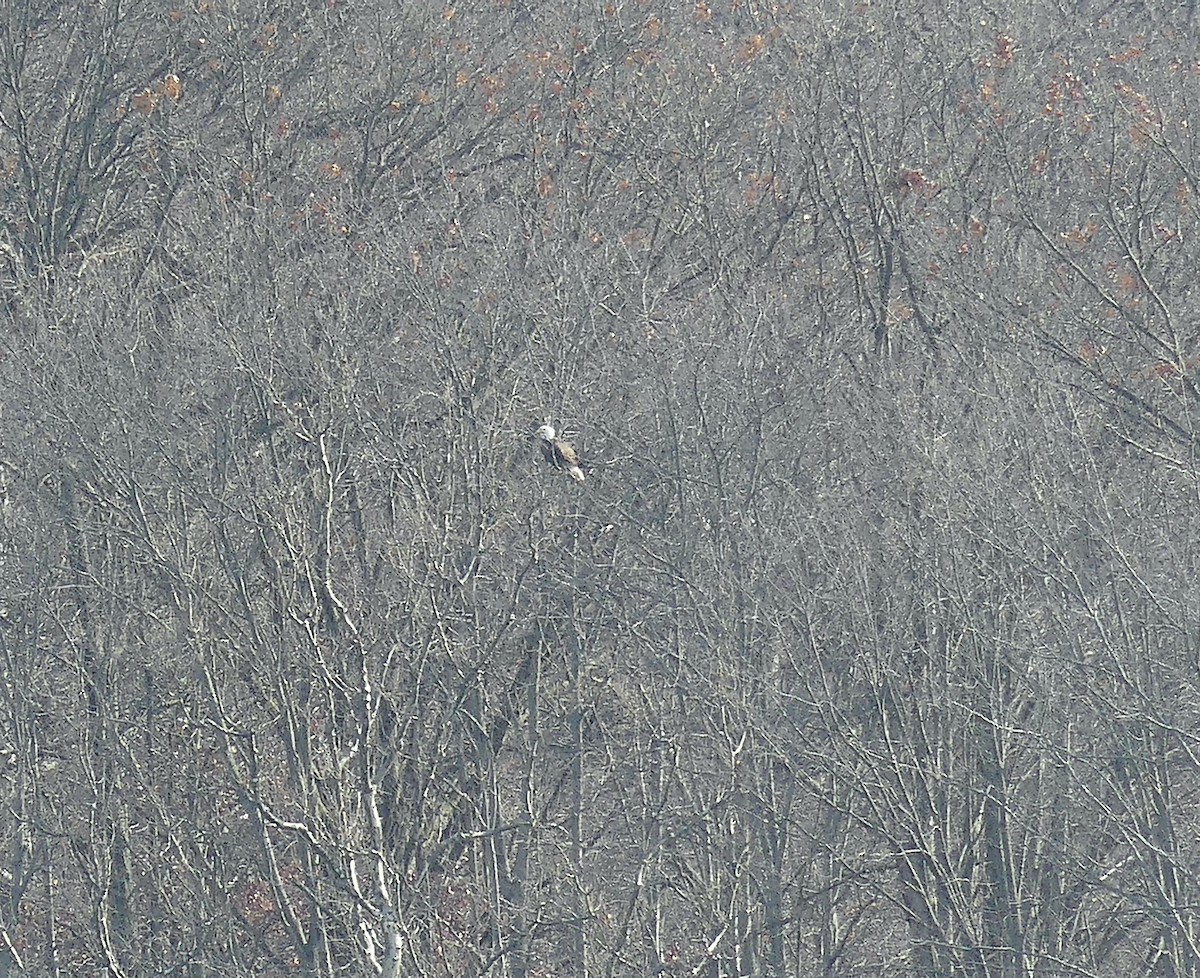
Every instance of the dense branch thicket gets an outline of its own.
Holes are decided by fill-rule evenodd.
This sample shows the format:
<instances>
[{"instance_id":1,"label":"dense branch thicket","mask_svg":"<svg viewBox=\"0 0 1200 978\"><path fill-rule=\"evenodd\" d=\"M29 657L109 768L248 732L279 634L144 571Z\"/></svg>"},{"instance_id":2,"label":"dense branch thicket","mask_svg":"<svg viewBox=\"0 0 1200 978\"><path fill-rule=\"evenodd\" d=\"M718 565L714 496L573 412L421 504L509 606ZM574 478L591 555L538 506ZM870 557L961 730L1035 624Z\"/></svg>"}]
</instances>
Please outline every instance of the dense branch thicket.
<instances>
[{"instance_id":1,"label":"dense branch thicket","mask_svg":"<svg viewBox=\"0 0 1200 978\"><path fill-rule=\"evenodd\" d=\"M0 13L0 796L0 977L75 974L138 976L852 976L1024 978L1187 976L1200 972L1200 349L1196 23L1190 5L1040 4L1004 20L966 3L532 2L229 4L31 2ZM590 469L582 487L543 465L531 433L548 420L574 438Z\"/></svg>"}]
</instances>

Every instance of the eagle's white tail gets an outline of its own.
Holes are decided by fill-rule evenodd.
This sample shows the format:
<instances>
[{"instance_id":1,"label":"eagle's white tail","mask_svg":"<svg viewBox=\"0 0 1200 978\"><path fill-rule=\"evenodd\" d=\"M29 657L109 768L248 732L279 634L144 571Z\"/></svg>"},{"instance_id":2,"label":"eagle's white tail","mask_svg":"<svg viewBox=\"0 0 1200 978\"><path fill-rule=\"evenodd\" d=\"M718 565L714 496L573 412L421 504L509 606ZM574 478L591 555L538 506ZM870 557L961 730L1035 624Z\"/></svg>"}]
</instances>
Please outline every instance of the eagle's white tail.
<instances>
[{"instance_id":1,"label":"eagle's white tail","mask_svg":"<svg viewBox=\"0 0 1200 978\"><path fill-rule=\"evenodd\" d=\"M577 465L572 465L567 470L569 475L577 482L581 483L585 481L585 476L581 468Z\"/></svg>"}]
</instances>

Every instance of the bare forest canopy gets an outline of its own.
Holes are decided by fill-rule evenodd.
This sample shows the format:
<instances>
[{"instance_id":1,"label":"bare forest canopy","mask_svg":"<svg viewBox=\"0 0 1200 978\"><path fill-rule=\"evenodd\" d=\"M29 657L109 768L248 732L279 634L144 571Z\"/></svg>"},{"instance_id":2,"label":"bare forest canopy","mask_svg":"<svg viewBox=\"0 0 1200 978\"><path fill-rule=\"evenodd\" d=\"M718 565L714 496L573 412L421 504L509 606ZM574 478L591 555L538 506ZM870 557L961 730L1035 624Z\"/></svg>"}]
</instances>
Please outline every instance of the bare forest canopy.
<instances>
[{"instance_id":1,"label":"bare forest canopy","mask_svg":"<svg viewBox=\"0 0 1200 978\"><path fill-rule=\"evenodd\" d=\"M495 2L30 0L0 6L0 978L281 976L1141 978L1200 974L1200 31L1194 4L1094 0L988 5L920 0ZM588 474L581 485L544 462L534 432L548 421L578 448Z\"/></svg>"}]
</instances>

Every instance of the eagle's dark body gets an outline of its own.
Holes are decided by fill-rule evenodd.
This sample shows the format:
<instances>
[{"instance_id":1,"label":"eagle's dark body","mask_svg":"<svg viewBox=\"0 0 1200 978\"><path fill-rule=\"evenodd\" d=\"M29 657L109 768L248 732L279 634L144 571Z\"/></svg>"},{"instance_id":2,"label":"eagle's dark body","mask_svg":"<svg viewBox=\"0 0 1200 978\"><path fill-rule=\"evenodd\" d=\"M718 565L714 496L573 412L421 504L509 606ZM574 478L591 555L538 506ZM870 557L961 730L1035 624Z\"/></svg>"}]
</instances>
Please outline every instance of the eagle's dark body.
<instances>
[{"instance_id":1,"label":"eagle's dark body","mask_svg":"<svg viewBox=\"0 0 1200 978\"><path fill-rule=\"evenodd\" d=\"M557 439L555 429L547 424L538 429L541 449L546 461L558 470L566 473L576 481L582 483L585 479L578 455L571 444Z\"/></svg>"}]
</instances>

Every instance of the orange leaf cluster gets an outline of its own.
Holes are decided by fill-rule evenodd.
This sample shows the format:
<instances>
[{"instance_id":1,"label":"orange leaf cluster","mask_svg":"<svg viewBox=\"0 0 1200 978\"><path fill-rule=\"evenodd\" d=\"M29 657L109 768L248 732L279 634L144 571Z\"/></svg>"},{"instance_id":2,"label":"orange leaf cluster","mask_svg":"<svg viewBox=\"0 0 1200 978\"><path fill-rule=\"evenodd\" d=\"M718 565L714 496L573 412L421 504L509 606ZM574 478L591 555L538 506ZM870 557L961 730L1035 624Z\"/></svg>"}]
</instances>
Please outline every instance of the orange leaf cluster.
<instances>
[{"instance_id":1,"label":"orange leaf cluster","mask_svg":"<svg viewBox=\"0 0 1200 978\"><path fill-rule=\"evenodd\" d=\"M1129 47L1122 51L1109 55L1108 59L1111 63L1121 65L1126 64L1141 57L1144 53L1142 45L1145 39L1141 36L1137 36L1133 38Z\"/></svg>"},{"instance_id":2,"label":"orange leaf cluster","mask_svg":"<svg viewBox=\"0 0 1200 978\"><path fill-rule=\"evenodd\" d=\"M982 69L1002 70L1011 66L1014 62L1017 49L1015 42L1009 35L997 33L993 51L988 55L981 58L977 63L978 67Z\"/></svg>"},{"instance_id":3,"label":"orange leaf cluster","mask_svg":"<svg viewBox=\"0 0 1200 978\"><path fill-rule=\"evenodd\" d=\"M546 49L542 49L526 53L525 58L526 63L534 69L533 73L536 78L543 78L548 72L564 76L569 74L571 66L569 59L558 53Z\"/></svg>"},{"instance_id":4,"label":"orange leaf cluster","mask_svg":"<svg viewBox=\"0 0 1200 978\"><path fill-rule=\"evenodd\" d=\"M1082 251L1090 244L1099 229L1099 225L1094 220L1090 220L1084 225L1061 233L1060 237L1075 250Z\"/></svg>"},{"instance_id":5,"label":"orange leaf cluster","mask_svg":"<svg viewBox=\"0 0 1200 978\"><path fill-rule=\"evenodd\" d=\"M1003 68L1010 66L1013 62L1015 57L1016 47L1012 38L1003 34L999 34L996 39L996 43L993 64L997 67Z\"/></svg>"},{"instance_id":6,"label":"orange leaf cluster","mask_svg":"<svg viewBox=\"0 0 1200 978\"><path fill-rule=\"evenodd\" d=\"M626 55L624 62L626 66L633 67L645 66L654 63L657 59L658 55L653 49L647 48L636 49Z\"/></svg>"},{"instance_id":7,"label":"orange leaf cluster","mask_svg":"<svg viewBox=\"0 0 1200 978\"><path fill-rule=\"evenodd\" d=\"M1065 114L1062 108L1063 96L1061 86L1057 79L1052 78L1047 84L1045 100L1042 111L1045 116L1057 118L1063 118Z\"/></svg>"},{"instance_id":8,"label":"orange leaf cluster","mask_svg":"<svg viewBox=\"0 0 1200 978\"><path fill-rule=\"evenodd\" d=\"M914 309L906 302L902 298L896 297L889 304L887 312L887 317L889 321L893 323L906 322L912 319L914 315Z\"/></svg>"},{"instance_id":9,"label":"orange leaf cluster","mask_svg":"<svg viewBox=\"0 0 1200 978\"><path fill-rule=\"evenodd\" d=\"M277 40L278 28L276 24L272 23L268 23L264 25L261 33L254 40L254 44L262 51L268 51L274 48Z\"/></svg>"},{"instance_id":10,"label":"orange leaf cluster","mask_svg":"<svg viewBox=\"0 0 1200 978\"><path fill-rule=\"evenodd\" d=\"M1042 115L1051 115L1058 119L1062 119L1064 114L1063 101L1068 99L1077 105L1084 100L1084 85L1077 74L1064 72L1051 78L1046 85L1046 100L1042 110Z\"/></svg>"},{"instance_id":11,"label":"orange leaf cluster","mask_svg":"<svg viewBox=\"0 0 1200 978\"><path fill-rule=\"evenodd\" d=\"M755 34L746 42L741 51L741 56L742 60L747 61L754 59L765 49L766 44L765 40L761 34Z\"/></svg>"},{"instance_id":12,"label":"orange leaf cluster","mask_svg":"<svg viewBox=\"0 0 1200 978\"><path fill-rule=\"evenodd\" d=\"M1146 368L1139 370L1132 375L1133 380L1153 380L1177 392L1183 389L1183 381L1185 377L1194 377L1197 369L1200 365L1200 358L1194 358L1185 361L1181 364L1168 361L1163 361Z\"/></svg>"},{"instance_id":13,"label":"orange leaf cluster","mask_svg":"<svg viewBox=\"0 0 1200 978\"><path fill-rule=\"evenodd\" d=\"M149 89L146 89L141 92L132 96L131 101L134 110L144 117L149 117L158 105L159 97Z\"/></svg>"},{"instance_id":14,"label":"orange leaf cluster","mask_svg":"<svg viewBox=\"0 0 1200 978\"><path fill-rule=\"evenodd\" d=\"M182 84L178 76L173 73L169 73L149 87L131 96L131 104L134 110L144 117L148 117L157 109L164 99L175 103L179 102L182 96Z\"/></svg>"},{"instance_id":15,"label":"orange leaf cluster","mask_svg":"<svg viewBox=\"0 0 1200 978\"><path fill-rule=\"evenodd\" d=\"M1122 269L1113 271L1114 283L1119 291L1125 295L1130 296L1140 291L1140 281L1137 276L1127 270Z\"/></svg>"},{"instance_id":16,"label":"orange leaf cluster","mask_svg":"<svg viewBox=\"0 0 1200 978\"><path fill-rule=\"evenodd\" d=\"M897 186L903 191L919 191L927 189L929 185L922 169L901 169L896 178Z\"/></svg>"},{"instance_id":17,"label":"orange leaf cluster","mask_svg":"<svg viewBox=\"0 0 1200 978\"><path fill-rule=\"evenodd\" d=\"M753 206L766 194L773 194L778 197L778 188L776 184L776 174L772 172L761 173L751 172L748 177L746 188L743 193L743 199L746 205Z\"/></svg>"}]
</instances>

